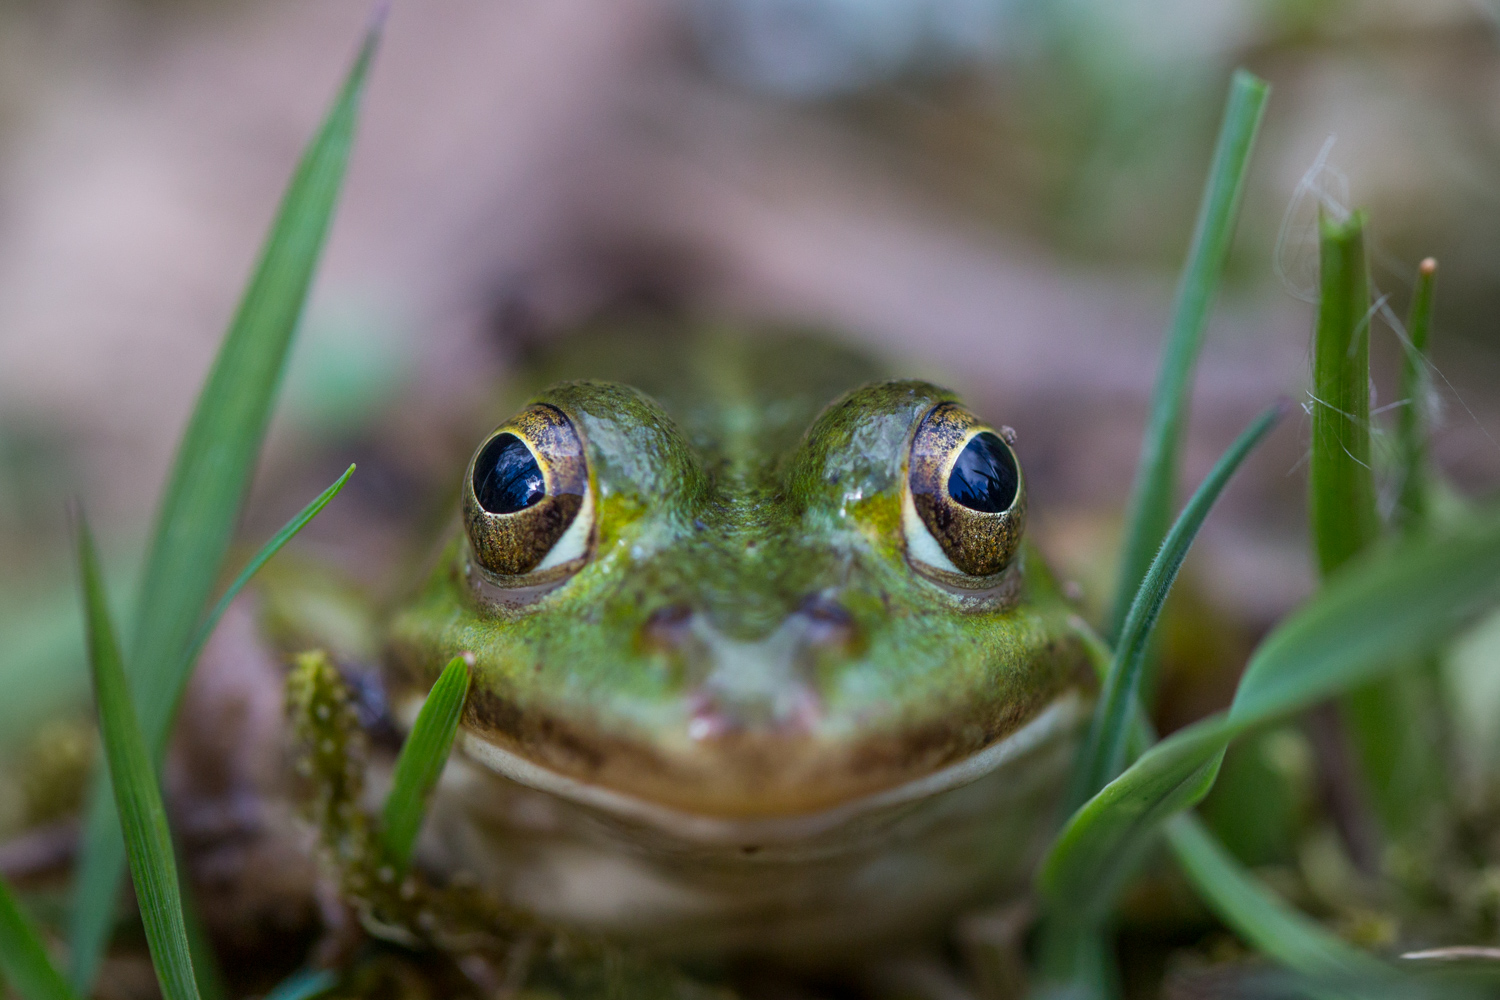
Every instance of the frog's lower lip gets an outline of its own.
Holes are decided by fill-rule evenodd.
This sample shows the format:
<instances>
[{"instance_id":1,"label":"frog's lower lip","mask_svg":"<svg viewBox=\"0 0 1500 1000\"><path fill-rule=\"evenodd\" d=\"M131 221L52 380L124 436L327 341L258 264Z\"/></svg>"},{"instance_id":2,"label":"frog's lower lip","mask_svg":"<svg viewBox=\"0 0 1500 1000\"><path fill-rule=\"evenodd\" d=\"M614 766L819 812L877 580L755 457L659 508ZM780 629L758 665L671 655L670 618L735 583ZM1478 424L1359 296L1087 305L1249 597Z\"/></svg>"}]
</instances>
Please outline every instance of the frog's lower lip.
<instances>
[{"instance_id":1,"label":"frog's lower lip","mask_svg":"<svg viewBox=\"0 0 1500 1000\"><path fill-rule=\"evenodd\" d=\"M511 781L625 820L645 824L682 838L707 844L752 843L765 844L803 840L858 819L863 814L882 813L975 781L1059 739L1065 739L1075 732L1084 714L1084 701L1076 691L1069 691L1051 702L1020 728L966 758L891 787L851 797L830 806L777 815L726 816L668 805L600 784L570 776L496 745L471 731L462 734L465 755Z\"/></svg>"}]
</instances>

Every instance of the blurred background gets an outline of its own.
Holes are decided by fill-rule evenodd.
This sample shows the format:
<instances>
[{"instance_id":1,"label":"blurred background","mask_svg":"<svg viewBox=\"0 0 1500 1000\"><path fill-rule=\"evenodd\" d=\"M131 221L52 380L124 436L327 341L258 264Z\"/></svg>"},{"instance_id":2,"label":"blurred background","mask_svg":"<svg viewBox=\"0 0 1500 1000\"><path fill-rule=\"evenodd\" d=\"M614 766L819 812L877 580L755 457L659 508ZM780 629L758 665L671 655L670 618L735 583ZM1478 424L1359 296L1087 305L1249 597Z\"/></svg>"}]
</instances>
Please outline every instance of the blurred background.
<instances>
[{"instance_id":1,"label":"blurred background","mask_svg":"<svg viewBox=\"0 0 1500 1000\"><path fill-rule=\"evenodd\" d=\"M256 545L353 460L361 466L350 487L295 544L289 558L330 562L376 593L394 593L438 526L469 448L499 419L496 388L530 343L607 309L665 306L711 317L811 324L890 357L896 369L954 385L988 418L1017 428L1041 545L1090 602L1104 594L1158 354L1231 70L1244 65L1274 85L1227 280L1208 336L1195 403L1186 480L1194 483L1246 420L1279 393L1304 400L1319 201L1371 210L1373 282L1399 317L1421 257L1441 260L1435 338L1438 462L1464 490L1492 493L1500 472L1500 5L1484 0L434 0L396 4L373 75L343 203L288 375L243 536ZM363 0L0 0L0 754L24 752L43 721L84 705L87 694L62 499L83 495L103 539L117 604L126 606L171 452L296 157L341 77L371 5ZM1302 500L1306 415L1299 411L1239 477L1194 554L1190 592L1214 622L1193 640L1234 655L1310 588ZM1380 406L1394 403L1400 332L1383 312L1373 332ZM1221 679L1182 687L1162 708L1168 726L1213 707L1231 688ZM0 780L0 832L36 813L36 790ZM1500 705L1493 682L1475 715Z\"/></svg>"}]
</instances>

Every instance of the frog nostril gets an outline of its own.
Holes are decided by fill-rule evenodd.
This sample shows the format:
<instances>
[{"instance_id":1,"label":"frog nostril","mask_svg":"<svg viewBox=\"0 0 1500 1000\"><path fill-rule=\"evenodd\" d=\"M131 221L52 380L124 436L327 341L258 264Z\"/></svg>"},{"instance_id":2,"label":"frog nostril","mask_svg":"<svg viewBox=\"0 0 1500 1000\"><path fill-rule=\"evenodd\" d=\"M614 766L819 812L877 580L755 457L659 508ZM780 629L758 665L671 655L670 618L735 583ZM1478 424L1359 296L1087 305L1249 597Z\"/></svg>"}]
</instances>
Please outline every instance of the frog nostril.
<instances>
[{"instance_id":1,"label":"frog nostril","mask_svg":"<svg viewBox=\"0 0 1500 1000\"><path fill-rule=\"evenodd\" d=\"M664 650L673 650L679 648L691 636L693 615L692 609L684 605L670 605L658 609L650 615L642 629L642 635L647 645Z\"/></svg>"},{"instance_id":2,"label":"frog nostril","mask_svg":"<svg viewBox=\"0 0 1500 1000\"><path fill-rule=\"evenodd\" d=\"M807 621L806 642L815 645L847 645L856 635L856 624L850 612L837 601L822 594L809 594L800 604L798 611Z\"/></svg>"}]
</instances>

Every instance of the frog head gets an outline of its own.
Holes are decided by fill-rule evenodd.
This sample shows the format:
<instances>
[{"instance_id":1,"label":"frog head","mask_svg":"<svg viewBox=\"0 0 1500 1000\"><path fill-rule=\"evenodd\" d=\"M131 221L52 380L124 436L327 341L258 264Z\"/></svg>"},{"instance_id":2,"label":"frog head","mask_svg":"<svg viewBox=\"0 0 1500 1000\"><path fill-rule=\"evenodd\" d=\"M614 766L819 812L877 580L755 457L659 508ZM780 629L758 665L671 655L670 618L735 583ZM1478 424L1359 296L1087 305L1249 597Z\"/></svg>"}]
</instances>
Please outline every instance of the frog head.
<instances>
[{"instance_id":1,"label":"frog head","mask_svg":"<svg viewBox=\"0 0 1500 1000\"><path fill-rule=\"evenodd\" d=\"M462 482L462 529L419 594L392 622L391 663L395 690L418 698L451 656L466 655L474 678L463 720L463 752L512 776L540 775L684 813L720 818L766 818L815 812L903 785L980 754L1028 724L1079 682L1081 655L1067 623L1070 611L1023 540L1027 487L1007 429L985 424L948 391L918 380L866 382L817 410L735 406L710 396L675 414L639 390L616 382L581 380L552 384L479 442Z\"/></svg>"}]
</instances>

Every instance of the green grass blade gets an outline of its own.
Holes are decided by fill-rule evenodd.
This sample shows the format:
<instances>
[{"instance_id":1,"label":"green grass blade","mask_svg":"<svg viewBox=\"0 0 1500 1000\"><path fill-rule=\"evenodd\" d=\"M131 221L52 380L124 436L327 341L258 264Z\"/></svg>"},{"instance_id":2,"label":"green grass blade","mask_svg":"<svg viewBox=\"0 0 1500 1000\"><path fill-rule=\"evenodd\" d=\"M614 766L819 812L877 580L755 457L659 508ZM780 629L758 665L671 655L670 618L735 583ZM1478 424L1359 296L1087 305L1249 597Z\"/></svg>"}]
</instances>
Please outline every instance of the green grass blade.
<instances>
[{"instance_id":1,"label":"green grass blade","mask_svg":"<svg viewBox=\"0 0 1500 1000\"><path fill-rule=\"evenodd\" d=\"M1121 994L1119 971L1114 952L1112 937L1104 925L1092 920L1077 921L1050 915L1038 948L1032 976L1034 981L1028 996L1029 1000L1118 1000Z\"/></svg>"},{"instance_id":2,"label":"green grass blade","mask_svg":"<svg viewBox=\"0 0 1500 1000\"><path fill-rule=\"evenodd\" d=\"M1321 293L1314 347L1312 431L1309 508L1314 545L1322 574L1326 577L1379 539L1381 531L1371 457L1369 349L1371 317L1362 213L1354 213L1347 221L1320 220ZM1429 735L1420 678L1406 673L1383 678L1345 693L1341 701L1342 719L1356 752L1371 801L1386 831L1397 834L1419 826L1441 798L1443 767Z\"/></svg>"},{"instance_id":3,"label":"green grass blade","mask_svg":"<svg viewBox=\"0 0 1500 1000\"><path fill-rule=\"evenodd\" d=\"M254 271L187 425L163 496L137 602L137 617L131 653L131 680L148 746L159 758L192 663L185 660L232 537L259 453L286 358L328 230L349 155L360 99L381 28L378 22L371 27L331 109L295 171ZM92 814L111 808L108 797L97 793L92 802L75 885L70 940L72 982L79 993L87 993L108 939L123 861L117 826Z\"/></svg>"},{"instance_id":4,"label":"green grass blade","mask_svg":"<svg viewBox=\"0 0 1500 1000\"><path fill-rule=\"evenodd\" d=\"M1306 995L1326 1000L1450 1000L1493 996L1493 985L1432 973L1437 970L1395 966L1368 954L1328 931L1323 925L1292 908L1240 864L1190 812L1172 819L1165 830L1175 857L1211 910L1246 942L1268 958L1305 978Z\"/></svg>"},{"instance_id":5,"label":"green grass blade","mask_svg":"<svg viewBox=\"0 0 1500 1000\"><path fill-rule=\"evenodd\" d=\"M256 268L205 383L181 443L162 504L140 594L136 635L132 649L133 685L141 705L143 730L156 746L165 741L169 720L185 681L182 657L195 635L233 535L261 447L284 364L328 230L346 166L360 98L378 36L378 26L369 32L330 112L304 154L286 192Z\"/></svg>"},{"instance_id":6,"label":"green grass blade","mask_svg":"<svg viewBox=\"0 0 1500 1000\"><path fill-rule=\"evenodd\" d=\"M69 981L75 991L85 995L91 992L98 966L108 945L115 924L120 881L125 863L125 849L113 800L113 794L106 769L101 768L94 776L81 830L79 858L75 868L69 931L70 950Z\"/></svg>"},{"instance_id":7,"label":"green grass blade","mask_svg":"<svg viewBox=\"0 0 1500 1000\"><path fill-rule=\"evenodd\" d=\"M1132 863L1142 855L1167 819L1197 802L1212 785L1221 755L1231 739L1403 666L1500 602L1500 512L1492 511L1439 535L1411 541L1390 552L1376 552L1356 560L1330 580L1321 592L1274 630L1252 656L1230 710L1197 722L1149 749L1129 768L1074 813L1049 850L1039 881L1051 911L1085 914L1107 912Z\"/></svg>"},{"instance_id":8,"label":"green grass blade","mask_svg":"<svg viewBox=\"0 0 1500 1000\"><path fill-rule=\"evenodd\" d=\"M1320 220L1321 293L1314 347L1309 507L1315 548L1321 573L1326 577L1375 541L1380 533L1373 474L1370 460L1369 359L1370 305L1364 243L1364 215L1358 212L1342 223L1323 216Z\"/></svg>"},{"instance_id":9,"label":"green grass blade","mask_svg":"<svg viewBox=\"0 0 1500 1000\"><path fill-rule=\"evenodd\" d=\"M447 665L430 692L400 753L394 770L392 787L385 801L382 832L385 847L392 859L402 867L408 863L425 814L426 802L446 763L461 717L470 682L469 668L463 657L455 657Z\"/></svg>"},{"instance_id":10,"label":"green grass blade","mask_svg":"<svg viewBox=\"0 0 1500 1000\"><path fill-rule=\"evenodd\" d=\"M1428 350L1437 262L1429 257L1420 266L1407 324L1408 339L1402 372L1401 397L1407 404L1400 409L1397 430L1397 441L1401 487L1395 515L1396 524L1408 532L1425 530L1429 516L1426 407L1431 390Z\"/></svg>"},{"instance_id":11,"label":"green grass blade","mask_svg":"<svg viewBox=\"0 0 1500 1000\"><path fill-rule=\"evenodd\" d=\"M303 969L290 975L276 986L266 995L265 1000L311 1000L333 989L338 983L338 976L334 971L326 969Z\"/></svg>"},{"instance_id":12,"label":"green grass blade","mask_svg":"<svg viewBox=\"0 0 1500 1000\"><path fill-rule=\"evenodd\" d=\"M106 602L93 539L80 509L75 516L81 582L84 597L87 639L103 744L133 879L153 963L165 1000L198 1000L170 834L152 760L137 719Z\"/></svg>"},{"instance_id":13,"label":"green grass blade","mask_svg":"<svg viewBox=\"0 0 1500 1000\"><path fill-rule=\"evenodd\" d=\"M74 1000L74 994L49 957L37 928L21 908L8 883L0 877L0 971L4 971L4 980L0 980L0 996L4 993L6 980L26 1000Z\"/></svg>"},{"instance_id":14,"label":"green grass blade","mask_svg":"<svg viewBox=\"0 0 1500 1000\"><path fill-rule=\"evenodd\" d=\"M1130 607L1172 523L1180 451L1192 379L1212 302L1228 255L1251 154L1269 92L1268 85L1242 69L1234 75L1185 267L1179 286L1128 509L1121 563L1106 634L1113 643L1120 638ZM1105 951L1098 925L1074 921L1071 914L1061 923L1056 910L1049 912L1049 940L1065 939L1065 945L1053 953L1062 959L1048 962L1047 974L1068 988L1097 989L1100 982L1094 959ZM1092 760L1080 763L1078 774L1106 772L1114 738L1099 734ZM1135 697L1130 683L1122 693L1127 712ZM1096 780L1091 776L1078 778L1078 789Z\"/></svg>"},{"instance_id":15,"label":"green grass blade","mask_svg":"<svg viewBox=\"0 0 1500 1000\"><path fill-rule=\"evenodd\" d=\"M1222 456L1189 501L1168 534L1135 595L1108 672L1076 770L1071 804L1075 809L1123 770L1148 644L1163 605L1195 537L1220 494L1242 462L1286 412L1286 404L1278 404L1261 413Z\"/></svg>"},{"instance_id":16,"label":"green grass blade","mask_svg":"<svg viewBox=\"0 0 1500 1000\"><path fill-rule=\"evenodd\" d=\"M352 464L338 479L280 529L249 561L221 597L200 627L185 658L184 676L196 661L225 611L256 573L273 557L340 492L354 472ZM124 863L124 850L112 803L112 793L106 776L102 775L96 782L95 800L102 794L110 808L92 808L86 819L83 842L95 851L85 856L84 875L96 872L107 862ZM89 940L98 940L102 948L114 918L113 889L90 896L90 901L99 908L82 921L75 916L74 929L87 928ZM200 990L209 1000L222 991L211 989L216 967L205 963L206 936L195 932L191 936L195 949L195 966L200 976ZM78 986L79 967L75 965L74 985ZM102 875L89 884L102 887Z\"/></svg>"},{"instance_id":17,"label":"green grass blade","mask_svg":"<svg viewBox=\"0 0 1500 1000\"><path fill-rule=\"evenodd\" d=\"M1249 872L1215 839L1192 814L1184 814L1168 823L1167 834L1175 856L1203 900L1222 921L1259 952L1286 967L1318 980L1391 978L1392 970L1385 964L1336 937L1312 919L1289 907Z\"/></svg>"},{"instance_id":18,"label":"green grass blade","mask_svg":"<svg viewBox=\"0 0 1500 1000\"><path fill-rule=\"evenodd\" d=\"M211 637L220 619L233 601L254 576L342 490L357 467L352 463L341 476L288 522L256 552L228 587L202 623L189 648L184 673L189 672Z\"/></svg>"},{"instance_id":19,"label":"green grass blade","mask_svg":"<svg viewBox=\"0 0 1500 1000\"><path fill-rule=\"evenodd\" d=\"M186 656L185 675L198 659L222 616L233 601L260 569L273 557L340 492L354 472L355 466L351 465L337 480L297 514L256 552L229 586L203 622ZM212 942L196 911L191 886L184 886L183 903L199 992L205 1000L220 1000L228 995L227 986L212 948Z\"/></svg>"},{"instance_id":20,"label":"green grass blade","mask_svg":"<svg viewBox=\"0 0 1500 1000\"><path fill-rule=\"evenodd\" d=\"M1384 697L1365 695L1348 706L1352 713L1375 704L1375 718L1357 723L1358 732L1376 732L1384 719L1399 712L1404 722L1393 734L1405 740L1365 755L1368 776L1375 785L1375 799L1387 829L1399 836L1420 835L1452 792L1448 762L1453 756L1452 727L1445 708L1445 688L1441 659L1436 655L1426 657L1420 667L1396 678L1397 684L1383 691ZM1399 490L1391 522L1396 529L1409 537L1430 530L1434 470L1428 461L1428 406L1432 391L1432 372L1428 350L1437 262L1429 257L1420 264L1408 317L1400 394L1407 404L1399 409L1395 436Z\"/></svg>"},{"instance_id":21,"label":"green grass blade","mask_svg":"<svg viewBox=\"0 0 1500 1000\"><path fill-rule=\"evenodd\" d=\"M1174 305L1172 325L1164 348L1128 509L1120 569L1106 635L1112 643L1119 638L1133 598L1171 524L1178 478L1178 460L1195 366L1212 304L1229 251L1243 193L1250 158L1269 92L1269 85L1241 69L1234 76L1187 260Z\"/></svg>"}]
</instances>

